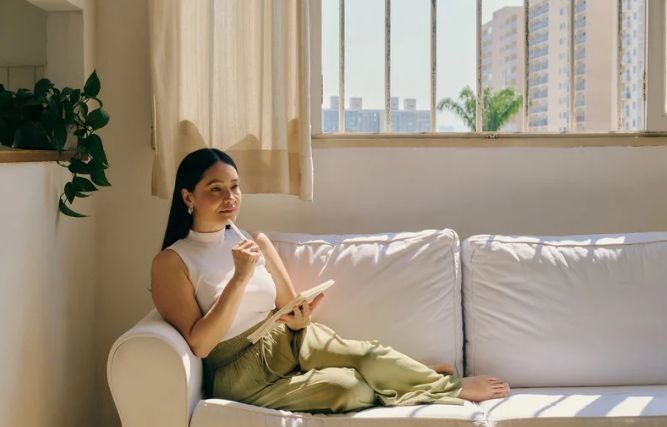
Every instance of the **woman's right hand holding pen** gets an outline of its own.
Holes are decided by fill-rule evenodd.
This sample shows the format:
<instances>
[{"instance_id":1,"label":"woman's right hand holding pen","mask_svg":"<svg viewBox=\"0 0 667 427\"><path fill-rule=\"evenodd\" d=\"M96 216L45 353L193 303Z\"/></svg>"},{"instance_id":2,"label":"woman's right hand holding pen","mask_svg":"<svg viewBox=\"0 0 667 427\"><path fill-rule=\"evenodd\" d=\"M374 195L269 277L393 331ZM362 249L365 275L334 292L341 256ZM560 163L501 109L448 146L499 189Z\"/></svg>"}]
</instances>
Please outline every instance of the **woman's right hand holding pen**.
<instances>
[{"instance_id":1,"label":"woman's right hand holding pen","mask_svg":"<svg viewBox=\"0 0 667 427\"><path fill-rule=\"evenodd\" d=\"M235 267L234 275L241 280L247 282L253 275L255 266L261 255L260 247L253 241L249 240L242 240L232 248L232 254Z\"/></svg>"}]
</instances>

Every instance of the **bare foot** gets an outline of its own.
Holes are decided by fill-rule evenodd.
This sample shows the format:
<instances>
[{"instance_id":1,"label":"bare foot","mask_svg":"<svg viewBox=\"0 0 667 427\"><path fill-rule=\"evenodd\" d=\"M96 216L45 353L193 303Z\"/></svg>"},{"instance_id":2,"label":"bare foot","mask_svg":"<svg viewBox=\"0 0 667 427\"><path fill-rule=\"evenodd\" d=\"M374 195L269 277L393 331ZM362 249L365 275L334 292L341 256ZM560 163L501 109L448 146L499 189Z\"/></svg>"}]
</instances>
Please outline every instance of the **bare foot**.
<instances>
[{"instance_id":1,"label":"bare foot","mask_svg":"<svg viewBox=\"0 0 667 427\"><path fill-rule=\"evenodd\" d=\"M433 365L429 365L429 369L430 368L435 371L442 374L452 374L454 373L454 369L453 365L445 363L441 364Z\"/></svg>"},{"instance_id":2,"label":"bare foot","mask_svg":"<svg viewBox=\"0 0 667 427\"><path fill-rule=\"evenodd\" d=\"M468 377L462 379L463 382L462 389L458 397L464 399L472 401L480 401L499 398L509 397L510 389L509 385L496 377L485 375Z\"/></svg>"}]
</instances>

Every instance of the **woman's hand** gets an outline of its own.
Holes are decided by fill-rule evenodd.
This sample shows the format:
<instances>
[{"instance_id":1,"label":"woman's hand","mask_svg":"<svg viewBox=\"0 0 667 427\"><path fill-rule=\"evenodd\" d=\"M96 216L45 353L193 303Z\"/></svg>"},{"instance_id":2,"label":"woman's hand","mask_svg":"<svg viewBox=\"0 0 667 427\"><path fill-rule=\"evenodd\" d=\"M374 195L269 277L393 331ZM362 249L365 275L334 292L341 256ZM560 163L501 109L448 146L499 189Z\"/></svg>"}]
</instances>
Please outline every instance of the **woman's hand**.
<instances>
[{"instance_id":1,"label":"woman's hand","mask_svg":"<svg viewBox=\"0 0 667 427\"><path fill-rule=\"evenodd\" d=\"M324 297L323 292L314 298L313 301L309 303L303 303L299 306L295 307L291 314L287 314L280 317L278 321L286 324L291 329L295 331L302 329L310 323L310 316L312 312Z\"/></svg>"},{"instance_id":2,"label":"woman's hand","mask_svg":"<svg viewBox=\"0 0 667 427\"><path fill-rule=\"evenodd\" d=\"M235 267L234 275L240 279L246 281L250 279L254 272L255 265L261 254L259 247L254 241L246 240L242 240L232 248L232 254Z\"/></svg>"}]
</instances>

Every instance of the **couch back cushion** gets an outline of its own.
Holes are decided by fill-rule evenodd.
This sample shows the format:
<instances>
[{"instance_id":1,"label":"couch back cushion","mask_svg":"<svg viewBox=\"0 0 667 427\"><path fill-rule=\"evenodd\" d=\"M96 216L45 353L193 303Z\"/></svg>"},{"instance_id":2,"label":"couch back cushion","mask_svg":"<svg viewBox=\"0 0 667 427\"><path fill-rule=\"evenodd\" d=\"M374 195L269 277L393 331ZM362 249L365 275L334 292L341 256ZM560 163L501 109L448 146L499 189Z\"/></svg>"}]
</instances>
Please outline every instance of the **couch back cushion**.
<instances>
[{"instance_id":1,"label":"couch back cushion","mask_svg":"<svg viewBox=\"0 0 667 427\"><path fill-rule=\"evenodd\" d=\"M313 313L312 320L329 326L344 338L367 340L377 339L381 344L390 346L425 364L448 362L457 365L458 373L462 373L462 349L460 249L458 237L454 230L445 230L357 235L314 235L270 232L266 233L273 242L285 264L297 293L327 279L334 279L337 283L325 292L325 297Z\"/></svg>"},{"instance_id":2,"label":"couch back cushion","mask_svg":"<svg viewBox=\"0 0 667 427\"><path fill-rule=\"evenodd\" d=\"M583 386L667 384L667 233L632 233L634 234L545 237L526 237L487 235L472 236L464 241L462 250L464 315L466 346L466 371L468 375L491 374L502 377L515 387L548 386Z\"/></svg>"}]
</instances>

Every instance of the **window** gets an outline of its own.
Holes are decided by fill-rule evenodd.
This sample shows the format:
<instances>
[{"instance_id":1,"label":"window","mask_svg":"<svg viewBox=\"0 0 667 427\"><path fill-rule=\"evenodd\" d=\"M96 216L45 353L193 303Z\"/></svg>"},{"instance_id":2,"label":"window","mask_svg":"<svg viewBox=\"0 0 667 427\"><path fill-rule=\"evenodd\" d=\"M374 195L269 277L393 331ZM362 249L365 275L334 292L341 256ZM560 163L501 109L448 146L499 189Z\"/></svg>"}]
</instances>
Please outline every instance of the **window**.
<instances>
[{"instance_id":1,"label":"window","mask_svg":"<svg viewBox=\"0 0 667 427\"><path fill-rule=\"evenodd\" d=\"M648 71L644 53L648 44L644 37L646 31L662 35L667 22L664 0L656 1L663 18L659 26L647 24L647 1L625 2L587 2L583 0L482 0L461 2L457 0L321 0L322 57L322 132L475 132L480 131L563 132L596 132L658 130L645 124L648 120L646 79L661 77L662 104L666 104L665 65L663 56L662 73ZM518 108L495 128L490 121L501 92L508 90ZM615 39L608 37L610 27L618 30ZM662 37L663 55L667 55L667 40ZM601 66L618 72L599 73ZM666 105L659 109L660 117L665 116Z\"/></svg>"}]
</instances>

